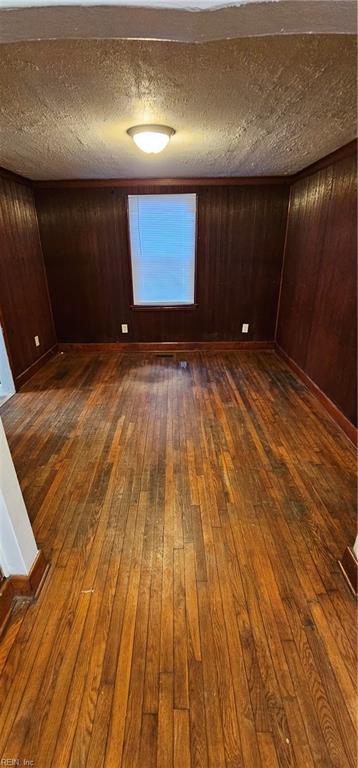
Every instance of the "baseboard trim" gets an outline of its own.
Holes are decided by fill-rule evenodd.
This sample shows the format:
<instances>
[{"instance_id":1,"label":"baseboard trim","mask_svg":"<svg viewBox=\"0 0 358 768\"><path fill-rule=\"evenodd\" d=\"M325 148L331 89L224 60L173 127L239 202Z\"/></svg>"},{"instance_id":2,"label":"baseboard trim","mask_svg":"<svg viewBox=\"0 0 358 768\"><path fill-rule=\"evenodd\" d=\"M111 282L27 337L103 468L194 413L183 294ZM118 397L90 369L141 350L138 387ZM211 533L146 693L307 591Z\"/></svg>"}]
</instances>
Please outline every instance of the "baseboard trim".
<instances>
[{"instance_id":1,"label":"baseboard trim","mask_svg":"<svg viewBox=\"0 0 358 768\"><path fill-rule=\"evenodd\" d=\"M358 562L353 551L350 547L346 547L346 549L342 557L338 562L338 564L352 594L357 598L358 596L357 592L358 576Z\"/></svg>"},{"instance_id":2,"label":"baseboard trim","mask_svg":"<svg viewBox=\"0 0 358 768\"><path fill-rule=\"evenodd\" d=\"M182 342L171 342L132 342L124 343L120 342L110 343L61 343L57 346L60 352L78 351L89 352L141 352L146 351L150 352L165 351L180 351L184 350L191 351L240 350L261 350L274 349L276 344L272 341L210 341Z\"/></svg>"},{"instance_id":3,"label":"baseboard trim","mask_svg":"<svg viewBox=\"0 0 358 768\"><path fill-rule=\"evenodd\" d=\"M33 600L39 596L50 567L46 559L42 550L39 551L29 574L25 576L21 575L13 575L7 578L0 588L0 635L6 625L11 613L14 599L21 597Z\"/></svg>"},{"instance_id":4,"label":"baseboard trim","mask_svg":"<svg viewBox=\"0 0 358 768\"><path fill-rule=\"evenodd\" d=\"M345 434L351 443L356 447L358 442L358 430L330 399L293 359L289 357L285 351L276 343L276 352L293 371L296 375L316 397L320 403L325 409L336 424Z\"/></svg>"},{"instance_id":5,"label":"baseboard trim","mask_svg":"<svg viewBox=\"0 0 358 768\"><path fill-rule=\"evenodd\" d=\"M10 578L5 580L0 588L0 637L7 623L11 613L13 605L13 601L16 596L14 588Z\"/></svg>"},{"instance_id":6,"label":"baseboard trim","mask_svg":"<svg viewBox=\"0 0 358 768\"><path fill-rule=\"evenodd\" d=\"M48 350L39 358L26 369L22 373L15 377L15 382L16 390L19 390L41 367L47 363L49 359L55 355L58 350L58 345L56 344Z\"/></svg>"},{"instance_id":7,"label":"baseboard trim","mask_svg":"<svg viewBox=\"0 0 358 768\"><path fill-rule=\"evenodd\" d=\"M24 576L20 575L13 575L11 579L15 592L16 596L27 596L32 598L36 598L40 592L49 568L49 564L44 555L43 550L39 550L38 554L28 575Z\"/></svg>"}]
</instances>

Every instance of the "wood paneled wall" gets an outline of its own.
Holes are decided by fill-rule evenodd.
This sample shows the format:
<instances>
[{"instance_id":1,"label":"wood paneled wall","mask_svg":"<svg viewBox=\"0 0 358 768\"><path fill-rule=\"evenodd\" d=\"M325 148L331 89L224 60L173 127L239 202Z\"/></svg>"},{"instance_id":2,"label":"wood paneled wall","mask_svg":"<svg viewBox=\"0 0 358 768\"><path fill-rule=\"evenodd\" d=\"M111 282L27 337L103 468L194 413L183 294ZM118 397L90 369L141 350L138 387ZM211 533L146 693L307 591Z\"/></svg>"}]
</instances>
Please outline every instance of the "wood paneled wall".
<instances>
[{"instance_id":1,"label":"wood paneled wall","mask_svg":"<svg viewBox=\"0 0 358 768\"><path fill-rule=\"evenodd\" d=\"M240 340L274 340L274 334L288 199L288 187L275 184L266 186L157 187L124 188L52 188L36 190L36 201L43 248L57 333L59 342L170 341ZM197 281L197 309L139 311L131 309L130 266L127 231L126 200L127 193L197 192L198 200ZM250 324L250 334L240 334L243 321ZM121 335L121 323L128 323L129 334Z\"/></svg>"},{"instance_id":2,"label":"wood paneled wall","mask_svg":"<svg viewBox=\"0 0 358 768\"><path fill-rule=\"evenodd\" d=\"M339 161L292 184L289 213L287 237L277 335L278 344L338 407L351 422L356 424L356 310L357 288L356 259L357 225L356 156L350 157Z\"/></svg>"},{"instance_id":3,"label":"wood paneled wall","mask_svg":"<svg viewBox=\"0 0 358 768\"><path fill-rule=\"evenodd\" d=\"M352 423L356 423L356 176L355 143L301 173L291 186L289 215L287 209L289 186L284 183L237 185L159 185L157 181L153 186L65 185L35 187L36 206L58 340L64 343L149 342L172 341L270 341L274 339L285 229L287 233L276 341L286 354L314 381ZM197 309L139 311L131 309L130 264L127 229L126 198L128 193L191 192L198 194ZM32 190L11 175L0 179L0 307L14 374L17 379L56 343L55 339ZM250 333L241 334L242 322L250 323ZM42 346L35 348L33 336L39 334ZM121 334L121 323L128 323L129 334Z\"/></svg>"},{"instance_id":4,"label":"wood paneled wall","mask_svg":"<svg viewBox=\"0 0 358 768\"><path fill-rule=\"evenodd\" d=\"M24 372L32 366L55 345L56 341L44 267L33 193L29 186L4 177L0 176L0 309L11 366L16 383L22 380ZM40 346L36 347L34 341L35 334L39 336Z\"/></svg>"}]
</instances>

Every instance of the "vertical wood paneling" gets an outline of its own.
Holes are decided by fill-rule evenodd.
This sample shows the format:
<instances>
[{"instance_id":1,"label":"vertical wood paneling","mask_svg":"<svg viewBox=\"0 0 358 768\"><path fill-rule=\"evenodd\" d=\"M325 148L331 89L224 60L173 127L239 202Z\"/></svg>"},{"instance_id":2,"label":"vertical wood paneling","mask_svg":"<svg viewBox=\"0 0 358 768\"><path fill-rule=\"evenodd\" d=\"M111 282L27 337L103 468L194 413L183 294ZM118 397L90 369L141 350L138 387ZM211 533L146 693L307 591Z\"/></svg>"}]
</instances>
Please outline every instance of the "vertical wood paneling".
<instances>
[{"instance_id":1,"label":"vertical wood paneling","mask_svg":"<svg viewBox=\"0 0 358 768\"><path fill-rule=\"evenodd\" d=\"M159 341L241 340L273 340L281 266L288 193L288 187L273 185L238 187L146 187L125 189L117 188L70 188L36 189L36 199L41 235L58 338L62 342ZM126 193L170 193L196 191L198 196L197 290L197 308L192 310L136 311L130 308L132 302L127 231L126 206ZM242 322L250 323L249 334L241 335ZM129 335L121 335L120 323L128 323Z\"/></svg>"},{"instance_id":2,"label":"vertical wood paneling","mask_svg":"<svg viewBox=\"0 0 358 768\"><path fill-rule=\"evenodd\" d=\"M27 186L0 177L0 308L13 372L15 379L36 361L56 343L43 260L36 213L32 190ZM40 346L36 347L34 341L35 334L40 337Z\"/></svg>"},{"instance_id":3,"label":"vertical wood paneling","mask_svg":"<svg viewBox=\"0 0 358 768\"><path fill-rule=\"evenodd\" d=\"M357 220L356 211L356 161L354 156L340 161L298 182L291 187L291 198L284 269L278 325L277 341L283 349L342 411L356 425L356 301L357 289L356 256Z\"/></svg>"}]
</instances>

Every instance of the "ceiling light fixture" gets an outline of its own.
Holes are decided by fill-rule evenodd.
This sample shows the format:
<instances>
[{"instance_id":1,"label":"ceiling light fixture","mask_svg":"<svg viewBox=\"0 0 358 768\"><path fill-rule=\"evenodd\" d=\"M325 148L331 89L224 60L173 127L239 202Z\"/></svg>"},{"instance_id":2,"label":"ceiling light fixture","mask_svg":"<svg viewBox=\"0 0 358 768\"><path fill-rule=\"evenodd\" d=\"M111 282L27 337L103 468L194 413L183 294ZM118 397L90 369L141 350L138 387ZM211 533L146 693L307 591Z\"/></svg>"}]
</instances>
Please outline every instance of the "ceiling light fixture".
<instances>
[{"instance_id":1,"label":"ceiling light fixture","mask_svg":"<svg viewBox=\"0 0 358 768\"><path fill-rule=\"evenodd\" d=\"M168 144L171 136L175 134L175 130L172 128L167 126L152 124L140 125L129 128L127 132L133 139L136 145L143 151L147 153L154 153L156 154L162 151Z\"/></svg>"}]
</instances>

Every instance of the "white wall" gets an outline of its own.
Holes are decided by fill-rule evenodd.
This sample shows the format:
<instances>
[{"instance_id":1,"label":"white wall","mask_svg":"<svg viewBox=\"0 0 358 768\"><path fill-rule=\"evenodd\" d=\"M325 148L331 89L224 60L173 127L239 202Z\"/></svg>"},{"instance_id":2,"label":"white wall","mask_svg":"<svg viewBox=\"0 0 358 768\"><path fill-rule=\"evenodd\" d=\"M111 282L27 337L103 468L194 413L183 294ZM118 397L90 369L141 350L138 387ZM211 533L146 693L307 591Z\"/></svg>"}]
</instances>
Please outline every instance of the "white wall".
<instances>
[{"instance_id":1,"label":"white wall","mask_svg":"<svg viewBox=\"0 0 358 768\"><path fill-rule=\"evenodd\" d=\"M5 397L11 395L15 393L15 388L11 370L9 362L2 329L0 324L0 398Z\"/></svg>"},{"instance_id":2,"label":"white wall","mask_svg":"<svg viewBox=\"0 0 358 768\"><path fill-rule=\"evenodd\" d=\"M38 553L37 547L12 459L1 419L0 417L0 566L5 576L14 575L28 575Z\"/></svg>"}]
</instances>

